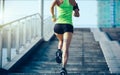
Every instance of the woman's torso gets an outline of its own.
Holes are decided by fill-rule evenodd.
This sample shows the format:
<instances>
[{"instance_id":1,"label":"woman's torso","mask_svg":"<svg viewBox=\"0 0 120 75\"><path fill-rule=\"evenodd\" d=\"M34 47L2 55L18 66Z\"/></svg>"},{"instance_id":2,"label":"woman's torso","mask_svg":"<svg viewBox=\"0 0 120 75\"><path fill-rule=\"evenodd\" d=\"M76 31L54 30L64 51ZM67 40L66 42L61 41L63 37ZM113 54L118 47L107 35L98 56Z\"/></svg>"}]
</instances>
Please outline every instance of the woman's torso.
<instances>
[{"instance_id":1,"label":"woman's torso","mask_svg":"<svg viewBox=\"0 0 120 75\"><path fill-rule=\"evenodd\" d=\"M57 6L58 13L58 17L56 23L67 24L71 24L72 26L72 15L73 7L69 2L69 0L63 0L63 3L59 5L61 6Z\"/></svg>"}]
</instances>

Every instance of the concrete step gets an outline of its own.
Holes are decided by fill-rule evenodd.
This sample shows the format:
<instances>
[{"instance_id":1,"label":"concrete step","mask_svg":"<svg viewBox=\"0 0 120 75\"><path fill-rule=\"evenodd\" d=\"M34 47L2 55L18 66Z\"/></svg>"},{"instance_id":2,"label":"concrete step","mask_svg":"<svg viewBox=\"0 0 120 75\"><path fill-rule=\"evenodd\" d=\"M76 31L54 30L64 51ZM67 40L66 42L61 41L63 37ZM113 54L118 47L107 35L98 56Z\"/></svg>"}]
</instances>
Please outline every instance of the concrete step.
<instances>
[{"instance_id":1,"label":"concrete step","mask_svg":"<svg viewBox=\"0 0 120 75\"><path fill-rule=\"evenodd\" d=\"M54 73L57 72L55 71L60 72L60 69L62 68L55 68L57 67L49 68L44 68L44 69L40 67L36 66L37 67L33 66L35 67L23 67L25 68L18 72L23 72L24 70L24 73L41 73L41 72L46 74L47 73ZM87 72L89 73L90 72L97 72L95 73L104 72L109 72L108 69L102 68L87 68L83 69L79 68L67 68L68 73L71 72L72 73L77 72L75 73L84 72L82 71Z\"/></svg>"},{"instance_id":2,"label":"concrete step","mask_svg":"<svg viewBox=\"0 0 120 75\"><path fill-rule=\"evenodd\" d=\"M86 29L80 28L82 29L75 29L73 36L73 37L69 50L69 58L67 66L66 65L69 75L73 75L82 74L81 72L85 73L85 75L92 73L95 75L99 75L99 73L109 73L109 69L106 63L106 61L100 47L99 42L96 42L95 40L92 32L89 31L91 30L86 28ZM55 52L57 51L57 47L58 41L56 38L49 42L45 42L40 48L39 47L37 52L36 50L36 53L30 56L30 60L29 61L24 63L25 64L18 68L17 68L15 72L24 73L37 73L45 75L50 75L48 74L55 75L59 75L59 73L61 68L62 67L58 65L55 60Z\"/></svg>"},{"instance_id":3,"label":"concrete step","mask_svg":"<svg viewBox=\"0 0 120 75\"><path fill-rule=\"evenodd\" d=\"M69 72L68 75L118 75L120 74L116 74L112 73L114 74L107 72L98 72L100 73L92 72L87 73L89 72L76 72L78 73L74 72ZM45 73L41 72L42 73L11 73L7 75L60 75L60 73L59 72L53 73L49 72L51 73L47 72L49 73Z\"/></svg>"},{"instance_id":4,"label":"concrete step","mask_svg":"<svg viewBox=\"0 0 120 75\"><path fill-rule=\"evenodd\" d=\"M104 70L108 71L109 67L108 69L107 65L89 65L91 64L87 65L88 64L83 65L79 63L68 63L68 65L66 66L68 70L73 70L71 69L75 70L78 69L79 70L83 70L83 67L85 71L87 71L94 70L95 71L96 70L103 71L101 70L106 71ZM51 62L47 63L49 62L36 63L38 62L34 63L34 62L31 64L27 64L26 68L28 68L32 70L44 70L48 71L46 70L57 69L57 68L61 69L61 68L58 64L54 63L49 63ZM35 66L30 66L33 65ZM24 70L23 68L22 70ZM28 66L30 67L27 67Z\"/></svg>"}]
</instances>

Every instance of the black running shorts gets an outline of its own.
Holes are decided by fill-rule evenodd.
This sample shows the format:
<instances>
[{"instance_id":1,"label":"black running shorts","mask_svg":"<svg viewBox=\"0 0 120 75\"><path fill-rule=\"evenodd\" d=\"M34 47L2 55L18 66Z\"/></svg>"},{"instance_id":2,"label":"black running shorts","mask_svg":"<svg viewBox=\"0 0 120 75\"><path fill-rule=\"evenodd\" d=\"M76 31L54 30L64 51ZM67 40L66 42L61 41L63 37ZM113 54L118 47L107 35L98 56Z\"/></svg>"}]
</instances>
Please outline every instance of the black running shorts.
<instances>
[{"instance_id":1,"label":"black running shorts","mask_svg":"<svg viewBox=\"0 0 120 75\"><path fill-rule=\"evenodd\" d=\"M73 26L70 24L55 24L54 28L54 32L58 34L64 34L66 32L72 32L73 34Z\"/></svg>"}]
</instances>

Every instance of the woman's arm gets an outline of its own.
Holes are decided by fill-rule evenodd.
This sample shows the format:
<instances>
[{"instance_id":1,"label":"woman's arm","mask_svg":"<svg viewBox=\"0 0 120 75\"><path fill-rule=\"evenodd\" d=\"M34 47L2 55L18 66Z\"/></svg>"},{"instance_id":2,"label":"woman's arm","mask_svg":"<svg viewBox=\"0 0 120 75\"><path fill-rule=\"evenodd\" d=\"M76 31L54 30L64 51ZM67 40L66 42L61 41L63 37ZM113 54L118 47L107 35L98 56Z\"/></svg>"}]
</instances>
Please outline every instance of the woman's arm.
<instances>
[{"instance_id":1,"label":"woman's arm","mask_svg":"<svg viewBox=\"0 0 120 75\"><path fill-rule=\"evenodd\" d=\"M55 13L54 12L54 8L56 4L56 0L54 0L50 8L50 10L52 17L52 21L55 22L56 20Z\"/></svg>"},{"instance_id":2,"label":"woman's arm","mask_svg":"<svg viewBox=\"0 0 120 75\"><path fill-rule=\"evenodd\" d=\"M75 7L74 11L74 15L75 17L79 17L80 15L79 10L79 8L76 2L76 5L73 7Z\"/></svg>"},{"instance_id":3,"label":"woman's arm","mask_svg":"<svg viewBox=\"0 0 120 75\"><path fill-rule=\"evenodd\" d=\"M75 17L79 17L80 16L79 9L79 8L75 0L69 0L71 4L72 5L73 5L74 10L73 14ZM76 7L77 7L77 8L76 9Z\"/></svg>"}]
</instances>

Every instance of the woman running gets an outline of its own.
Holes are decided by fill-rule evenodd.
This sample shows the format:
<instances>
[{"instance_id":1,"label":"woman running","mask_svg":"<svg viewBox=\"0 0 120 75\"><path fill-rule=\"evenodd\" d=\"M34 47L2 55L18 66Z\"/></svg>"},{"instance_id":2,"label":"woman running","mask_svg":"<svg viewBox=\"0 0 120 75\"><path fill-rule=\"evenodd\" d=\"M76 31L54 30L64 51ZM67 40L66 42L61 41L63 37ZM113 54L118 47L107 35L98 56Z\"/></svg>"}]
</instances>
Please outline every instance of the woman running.
<instances>
[{"instance_id":1,"label":"woman running","mask_svg":"<svg viewBox=\"0 0 120 75\"><path fill-rule=\"evenodd\" d=\"M63 75L67 75L66 65L68 60L69 52L69 48L73 33L73 28L72 17L72 13L75 17L79 17L79 9L77 4L75 0L54 0L51 6L52 21L57 23L55 24L54 29L55 34L59 41L58 45L58 49L56 53L56 62L58 63L62 63L61 75L63 73L65 74ZM58 17L56 18L54 10L55 6L57 6L58 15L57 15Z\"/></svg>"}]
</instances>

